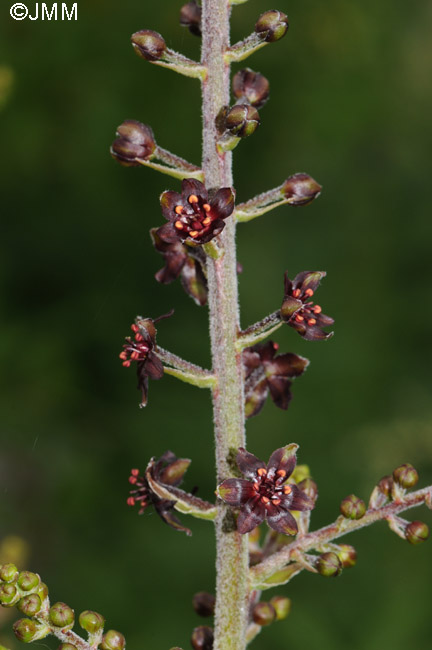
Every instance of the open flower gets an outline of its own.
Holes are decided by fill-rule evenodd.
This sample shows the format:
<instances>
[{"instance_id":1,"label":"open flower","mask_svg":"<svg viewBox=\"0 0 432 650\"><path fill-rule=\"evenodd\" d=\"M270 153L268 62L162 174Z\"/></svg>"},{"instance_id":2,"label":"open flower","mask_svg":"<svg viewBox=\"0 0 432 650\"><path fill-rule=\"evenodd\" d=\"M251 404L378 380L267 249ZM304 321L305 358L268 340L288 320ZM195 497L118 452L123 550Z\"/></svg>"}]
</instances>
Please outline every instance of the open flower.
<instances>
[{"instance_id":1,"label":"open flower","mask_svg":"<svg viewBox=\"0 0 432 650\"><path fill-rule=\"evenodd\" d=\"M156 319L144 318L137 318L137 322L130 327L134 334L134 338L130 337L126 337L123 349L119 356L124 367L130 367L132 362L137 362L138 389L141 390L142 397L140 406L144 408L147 404L148 390L148 378L156 380L161 378L164 373L163 364L155 353L156 343L156 332L155 323L162 319L170 316L172 312Z\"/></svg>"},{"instance_id":2,"label":"open flower","mask_svg":"<svg viewBox=\"0 0 432 650\"><path fill-rule=\"evenodd\" d=\"M288 353L276 355L279 345L272 341L262 344L258 344L243 351L243 362L245 374L245 410L247 418L257 415L263 407L269 393L276 406L286 411L292 398L291 388L292 379L302 374L306 369L309 363L307 359L293 353Z\"/></svg>"},{"instance_id":3,"label":"open flower","mask_svg":"<svg viewBox=\"0 0 432 650\"><path fill-rule=\"evenodd\" d=\"M267 465L243 448L239 448L236 461L239 468L246 479L231 478L224 481L218 486L217 493L219 497L229 505L241 509L237 521L237 528L239 533L244 534L249 532L266 520L269 526L278 532L289 535L296 535L298 531L297 523L290 511L305 511L314 509L314 500L307 496L295 483L286 483L296 466L296 451L299 446L293 443L273 452Z\"/></svg>"},{"instance_id":4,"label":"open flower","mask_svg":"<svg viewBox=\"0 0 432 650\"><path fill-rule=\"evenodd\" d=\"M295 329L301 336L307 340L322 340L330 338L334 332L326 333L323 328L334 324L334 319L322 313L322 309L320 305L315 304L311 299L320 283L321 279L326 276L325 272L316 271L316 272L305 271L300 273L291 281L286 271L285 275L284 284L285 293L280 312L282 319Z\"/></svg>"},{"instance_id":5,"label":"open flower","mask_svg":"<svg viewBox=\"0 0 432 650\"><path fill-rule=\"evenodd\" d=\"M127 500L128 505L133 506L140 505L139 515L143 513L150 504L154 507L158 515L170 526L175 529L190 535L191 531L181 525L181 523L172 511L176 502L174 500L162 499L155 494L151 489L148 481L145 477L141 475L138 469L132 469L129 481L134 487L130 492L131 496ZM184 475L190 463L189 459L178 459L171 451L166 451L159 459L151 461L149 470L153 479L159 483L169 486L178 486L182 481Z\"/></svg>"},{"instance_id":6,"label":"open flower","mask_svg":"<svg viewBox=\"0 0 432 650\"><path fill-rule=\"evenodd\" d=\"M224 219L231 215L234 209L235 194L232 188L220 188L211 199L203 183L193 179L183 179L182 184L182 193L171 191L165 191L161 196L160 200L163 214L170 223L163 226L160 230L165 240L173 242L176 238L182 242L186 241L201 244L207 243L221 232L225 226Z\"/></svg>"}]
</instances>

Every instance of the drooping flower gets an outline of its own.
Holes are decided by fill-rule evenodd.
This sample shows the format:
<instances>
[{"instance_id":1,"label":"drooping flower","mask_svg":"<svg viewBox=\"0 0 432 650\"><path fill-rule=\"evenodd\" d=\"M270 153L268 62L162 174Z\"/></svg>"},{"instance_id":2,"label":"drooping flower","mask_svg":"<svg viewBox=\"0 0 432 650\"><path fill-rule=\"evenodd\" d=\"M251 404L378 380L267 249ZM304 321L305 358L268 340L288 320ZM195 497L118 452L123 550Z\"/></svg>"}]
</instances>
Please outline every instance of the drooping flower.
<instances>
[{"instance_id":1,"label":"drooping flower","mask_svg":"<svg viewBox=\"0 0 432 650\"><path fill-rule=\"evenodd\" d=\"M154 319L137 317L136 323L131 325L131 329L134 333L134 338L130 337L126 337L123 349L119 356L124 367L130 367L132 362L137 362L138 389L141 390L142 397L140 406L144 408L147 404L148 390L148 378L156 380L161 378L164 373L163 365L155 352L156 344L156 332L155 323L164 318L171 316L172 312Z\"/></svg>"},{"instance_id":2,"label":"drooping flower","mask_svg":"<svg viewBox=\"0 0 432 650\"><path fill-rule=\"evenodd\" d=\"M262 344L258 344L243 351L243 362L245 374L245 410L247 419L257 415L263 407L269 393L276 406L286 411L292 398L291 387L293 379L305 371L309 363L307 359L293 353L275 354L280 346L272 341Z\"/></svg>"},{"instance_id":3,"label":"drooping flower","mask_svg":"<svg viewBox=\"0 0 432 650\"><path fill-rule=\"evenodd\" d=\"M207 301L207 281L203 271L203 266L206 260L200 260L201 255L205 257L203 251L198 247L192 247L182 243L176 238L172 242L170 237L167 242L164 236L164 229L163 228L153 228L150 232L155 249L163 256L166 265L156 273L155 277L157 281L163 284L169 284L179 277L182 285L186 293L193 298L196 304L201 305L205 305Z\"/></svg>"},{"instance_id":4,"label":"drooping flower","mask_svg":"<svg viewBox=\"0 0 432 650\"><path fill-rule=\"evenodd\" d=\"M182 184L182 193L171 191L165 191L161 196L160 200L163 214L169 222L159 230L166 242L173 242L177 239L183 242L187 241L191 243L200 244L206 243L221 233L225 225L224 220L233 213L235 196L233 188L221 188L210 199L208 191L202 182L192 179L183 179Z\"/></svg>"},{"instance_id":5,"label":"drooping flower","mask_svg":"<svg viewBox=\"0 0 432 650\"><path fill-rule=\"evenodd\" d=\"M308 496L295 483L286 483L296 466L296 451L299 446L293 443L273 452L267 465L243 448L239 448L237 456L237 464L245 479L231 478L224 481L218 486L217 493L219 497L229 505L240 509L237 521L238 532L242 534L248 533L265 520L271 528L280 533L291 535L296 535L298 531L297 523L290 511L298 511L313 510L315 501Z\"/></svg>"},{"instance_id":6,"label":"drooping flower","mask_svg":"<svg viewBox=\"0 0 432 650\"><path fill-rule=\"evenodd\" d=\"M132 469L129 481L134 487L130 492L130 496L127 500L127 504L130 506L140 505L139 515L143 513L150 505L154 507L158 515L170 526L175 529L190 535L191 531L183 526L179 520L173 513L175 500L162 499L153 492L146 477L140 474L139 469ZM177 486L181 483L185 473L190 463L190 459L178 459L171 451L167 451L158 459L151 462L149 467L152 478L160 484L168 486Z\"/></svg>"},{"instance_id":7,"label":"drooping flower","mask_svg":"<svg viewBox=\"0 0 432 650\"><path fill-rule=\"evenodd\" d=\"M322 340L330 338L334 332L326 333L323 328L334 324L334 319L322 313L322 309L320 305L314 304L311 299L320 283L321 279L326 276L325 272L316 271L316 272L305 271L297 274L291 282L286 271L285 275L284 284L285 293L280 312L282 319L295 329L301 336L307 340Z\"/></svg>"}]
</instances>

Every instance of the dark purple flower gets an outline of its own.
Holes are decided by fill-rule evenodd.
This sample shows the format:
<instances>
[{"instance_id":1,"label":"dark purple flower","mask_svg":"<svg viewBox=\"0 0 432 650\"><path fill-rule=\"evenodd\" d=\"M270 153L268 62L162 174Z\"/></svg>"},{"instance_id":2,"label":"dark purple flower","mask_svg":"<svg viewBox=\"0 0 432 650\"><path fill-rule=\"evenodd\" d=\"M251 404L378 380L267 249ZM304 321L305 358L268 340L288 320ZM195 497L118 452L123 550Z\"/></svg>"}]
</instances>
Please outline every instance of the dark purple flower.
<instances>
[{"instance_id":1,"label":"dark purple flower","mask_svg":"<svg viewBox=\"0 0 432 650\"><path fill-rule=\"evenodd\" d=\"M325 272L314 272L306 271L299 273L291 282L286 271L284 283L285 293L282 305L280 310L282 319L295 329L301 336L307 340L321 340L330 338L334 332L326 333L323 328L334 324L334 319L322 313L322 309L320 305L314 304L311 299L320 283L321 279L326 276Z\"/></svg>"},{"instance_id":2,"label":"dark purple flower","mask_svg":"<svg viewBox=\"0 0 432 650\"><path fill-rule=\"evenodd\" d=\"M269 526L278 532L289 535L296 535L298 531L297 523L290 511L302 511L314 509L314 500L307 496L295 483L286 483L296 466L296 451L299 446L294 443L278 449L272 454L267 465L243 448L239 448L237 459L237 465L246 479L231 478L224 481L218 486L218 496L229 505L241 509L237 521L237 528L239 533L244 534L252 530L266 519Z\"/></svg>"},{"instance_id":3,"label":"dark purple flower","mask_svg":"<svg viewBox=\"0 0 432 650\"><path fill-rule=\"evenodd\" d=\"M150 232L155 249L163 256L166 265L156 273L155 277L157 281L163 284L169 284L179 277L183 287L187 294L192 297L196 304L201 305L205 305L207 301L207 281L203 271L205 264L205 256L203 251L198 247L192 247L182 243L176 238L172 242L170 237L166 242L164 235L164 228L153 228Z\"/></svg>"},{"instance_id":4,"label":"dark purple flower","mask_svg":"<svg viewBox=\"0 0 432 650\"><path fill-rule=\"evenodd\" d=\"M154 507L157 513L168 525L177 530L191 534L190 530L182 526L180 521L172 512L175 504L175 500L162 499L155 494L151 489L149 483L145 477L141 475L138 469L132 469L129 481L134 487L130 492L131 496L127 500L127 504L131 506L140 505L139 515L143 513L150 504ZM167 451L157 460L153 460L150 464L150 470L152 478L160 484L168 486L178 486L182 481L184 475L190 463L189 459L178 459L171 451Z\"/></svg>"},{"instance_id":5,"label":"dark purple flower","mask_svg":"<svg viewBox=\"0 0 432 650\"><path fill-rule=\"evenodd\" d=\"M182 242L186 241L197 244L203 244L208 242L219 234L225 226L224 219L231 215L234 209L235 194L232 188L221 188L209 200L209 193L202 182L192 179L183 179L182 184L182 193L171 191L165 191L161 196L160 200L163 214L169 222L159 230L166 242L173 242L177 239Z\"/></svg>"},{"instance_id":6,"label":"dark purple flower","mask_svg":"<svg viewBox=\"0 0 432 650\"><path fill-rule=\"evenodd\" d=\"M263 407L269 393L276 406L286 411L292 398L291 389L292 379L302 374L307 368L309 361L301 356L291 353L276 355L279 345L272 341L262 344L258 344L243 351L243 362L245 374L245 410L247 418L257 415Z\"/></svg>"},{"instance_id":7,"label":"dark purple flower","mask_svg":"<svg viewBox=\"0 0 432 650\"><path fill-rule=\"evenodd\" d=\"M154 319L147 318L138 318L135 324L131 325L131 328L134 333L134 338L130 337L125 338L126 343L123 346L123 350L119 356L124 367L130 367L132 362L137 362L138 389L141 390L142 396L140 406L144 408L147 404L148 388L148 378L156 380L161 378L164 373L163 364L155 353L156 343L156 332L155 323L164 318L171 316L172 312Z\"/></svg>"}]
</instances>

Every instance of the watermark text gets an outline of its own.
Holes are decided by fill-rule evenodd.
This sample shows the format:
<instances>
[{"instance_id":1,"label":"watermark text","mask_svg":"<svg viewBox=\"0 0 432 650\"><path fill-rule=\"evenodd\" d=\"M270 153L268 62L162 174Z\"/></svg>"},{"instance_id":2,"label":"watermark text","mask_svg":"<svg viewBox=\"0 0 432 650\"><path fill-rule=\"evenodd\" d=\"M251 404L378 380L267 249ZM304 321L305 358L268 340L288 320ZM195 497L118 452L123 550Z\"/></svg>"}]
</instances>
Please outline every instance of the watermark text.
<instances>
[{"instance_id":1,"label":"watermark text","mask_svg":"<svg viewBox=\"0 0 432 650\"><path fill-rule=\"evenodd\" d=\"M34 9L30 10L26 5L20 2L16 2L10 9L10 14L13 19L21 21L28 18L28 19L33 21L40 20L57 21L74 20L76 21L78 17L78 3L73 3L70 9L66 3L53 3L50 7L45 3L36 3Z\"/></svg>"}]
</instances>

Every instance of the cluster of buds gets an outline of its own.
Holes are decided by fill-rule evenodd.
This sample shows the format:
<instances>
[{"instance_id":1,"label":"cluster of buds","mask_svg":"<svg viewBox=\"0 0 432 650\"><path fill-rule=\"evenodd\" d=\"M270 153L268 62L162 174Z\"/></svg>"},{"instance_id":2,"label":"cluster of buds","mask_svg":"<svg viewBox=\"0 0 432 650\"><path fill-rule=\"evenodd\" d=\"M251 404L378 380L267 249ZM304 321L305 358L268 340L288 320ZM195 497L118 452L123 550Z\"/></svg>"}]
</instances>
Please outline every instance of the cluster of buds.
<instances>
[{"instance_id":1,"label":"cluster of buds","mask_svg":"<svg viewBox=\"0 0 432 650\"><path fill-rule=\"evenodd\" d=\"M19 571L14 564L10 563L0 566L0 604L5 607L16 606L19 611L27 616L15 622L13 628L16 638L23 642L28 643L42 639L51 634L60 638L63 642L60 646L61 650L76 650L84 645L93 650L124 650L126 643L124 636L115 630L103 631L105 620L103 616L96 612L88 610L83 611L79 616L78 621L81 628L88 633L87 642L73 633L68 634L73 628L75 621L74 610L62 601L50 606L48 588L41 580L38 574L28 571Z\"/></svg>"}]
</instances>

